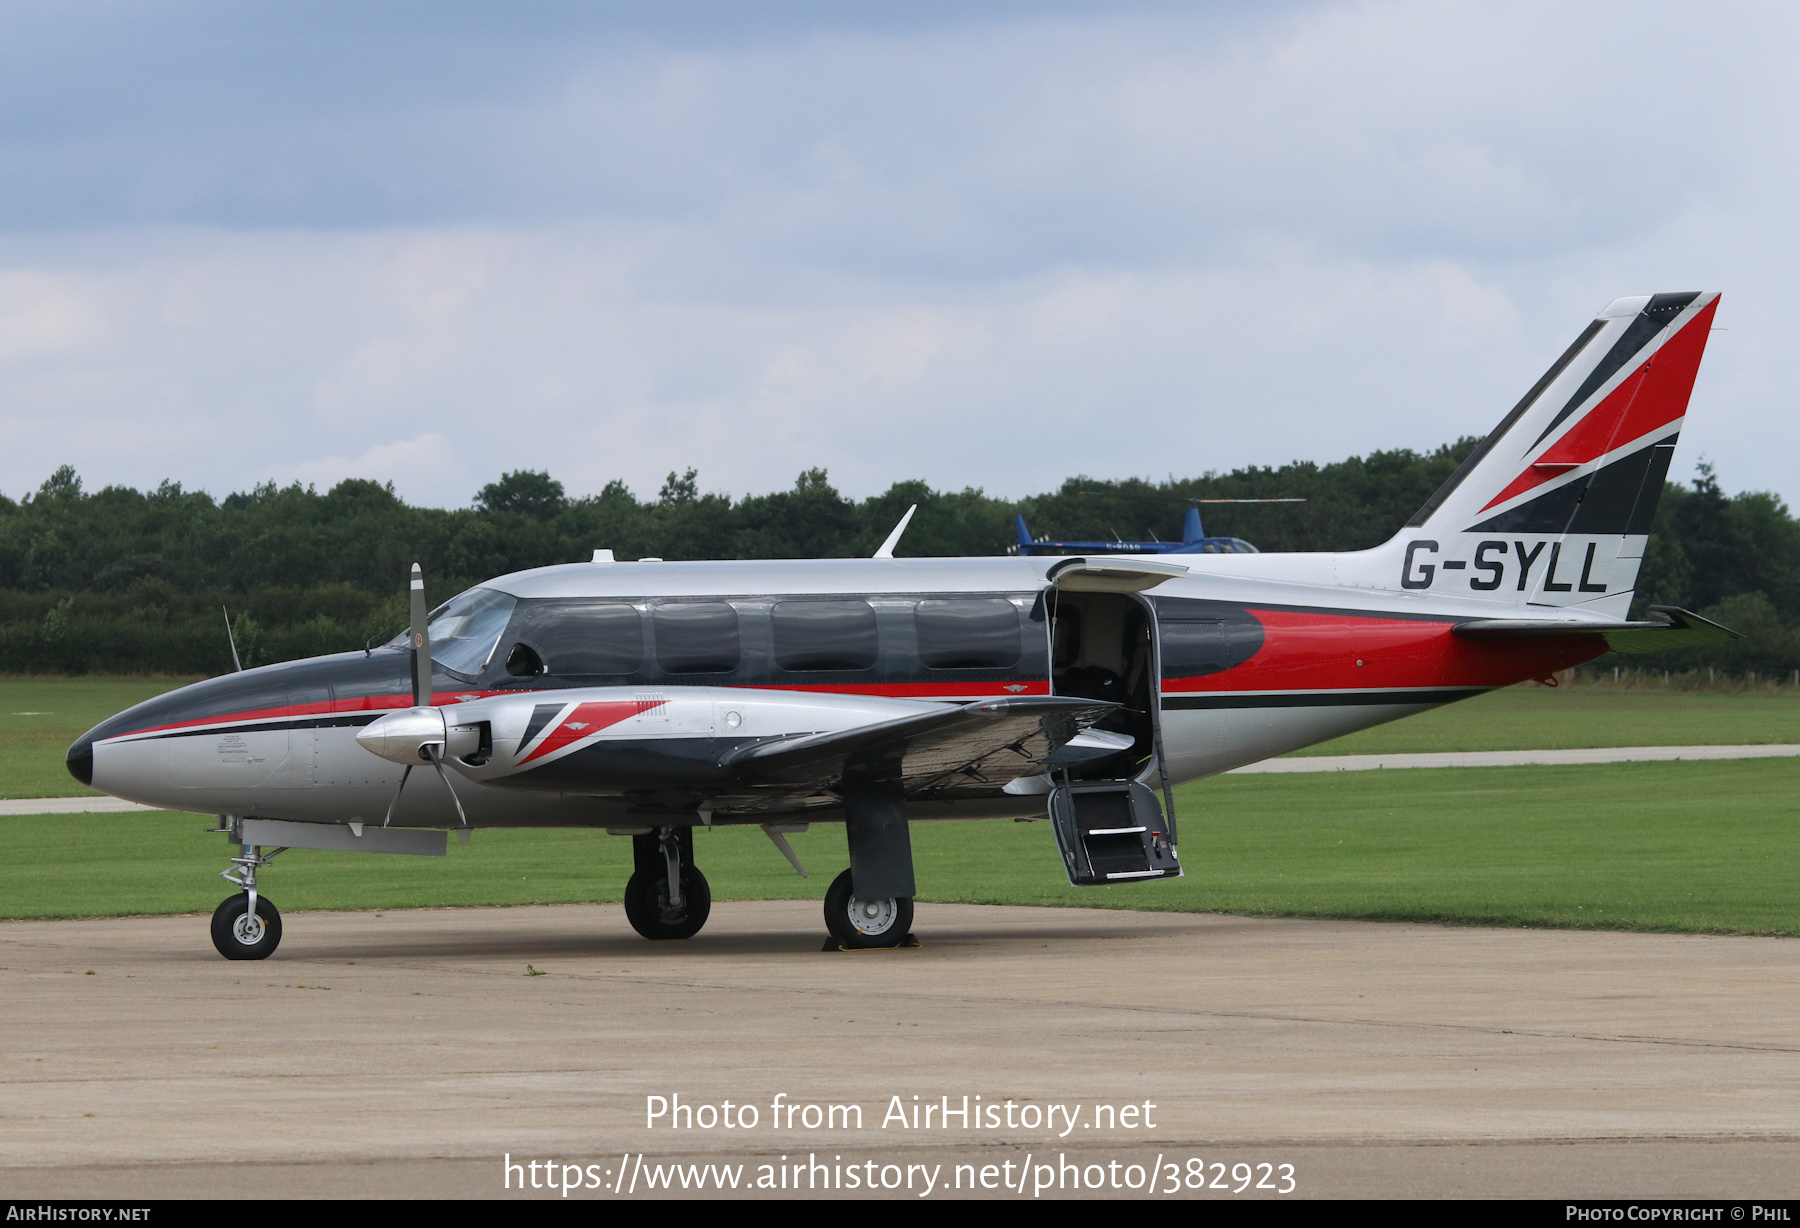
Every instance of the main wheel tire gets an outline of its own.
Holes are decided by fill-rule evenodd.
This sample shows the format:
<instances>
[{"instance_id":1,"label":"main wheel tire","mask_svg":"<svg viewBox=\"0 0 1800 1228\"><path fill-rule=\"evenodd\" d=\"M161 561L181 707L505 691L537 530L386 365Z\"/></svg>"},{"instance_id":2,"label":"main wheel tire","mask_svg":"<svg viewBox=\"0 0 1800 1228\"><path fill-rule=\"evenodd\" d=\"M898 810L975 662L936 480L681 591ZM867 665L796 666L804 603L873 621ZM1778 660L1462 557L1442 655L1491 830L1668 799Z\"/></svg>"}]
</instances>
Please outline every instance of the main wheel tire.
<instances>
[{"instance_id":1,"label":"main wheel tire","mask_svg":"<svg viewBox=\"0 0 1800 1228\"><path fill-rule=\"evenodd\" d=\"M241 893L225 899L214 912L211 924L212 941L220 954L229 960L256 960L266 958L275 951L281 939L282 923L279 912L268 898L259 895L255 917L249 916L248 893Z\"/></svg>"},{"instance_id":2,"label":"main wheel tire","mask_svg":"<svg viewBox=\"0 0 1800 1228\"><path fill-rule=\"evenodd\" d=\"M634 930L647 939L686 939L699 932L709 916L711 900L709 884L703 874L690 864L681 868L682 906L678 909L669 907L667 871L653 875L635 872L628 881L624 895L624 905L627 917Z\"/></svg>"},{"instance_id":3,"label":"main wheel tire","mask_svg":"<svg viewBox=\"0 0 1800 1228\"><path fill-rule=\"evenodd\" d=\"M910 934L914 916L914 903L911 897L896 897L878 900L860 900L855 896L851 870L845 870L834 880L825 897L824 914L828 929L843 947L853 949L889 948L899 946Z\"/></svg>"}]
</instances>

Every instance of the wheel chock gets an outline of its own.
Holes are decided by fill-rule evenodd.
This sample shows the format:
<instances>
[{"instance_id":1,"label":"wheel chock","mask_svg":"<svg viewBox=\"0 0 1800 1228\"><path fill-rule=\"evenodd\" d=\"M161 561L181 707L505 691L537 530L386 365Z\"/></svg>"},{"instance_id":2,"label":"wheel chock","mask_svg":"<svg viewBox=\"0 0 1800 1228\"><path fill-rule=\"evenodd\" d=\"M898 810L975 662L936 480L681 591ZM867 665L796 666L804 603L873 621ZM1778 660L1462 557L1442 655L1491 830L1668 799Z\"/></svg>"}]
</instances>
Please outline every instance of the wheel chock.
<instances>
[{"instance_id":1,"label":"wheel chock","mask_svg":"<svg viewBox=\"0 0 1800 1228\"><path fill-rule=\"evenodd\" d=\"M834 937L827 937L821 951L826 952L840 952L862 954L889 951L922 949L922 943L915 934L908 932L897 945L889 947L852 948L843 945Z\"/></svg>"}]
</instances>

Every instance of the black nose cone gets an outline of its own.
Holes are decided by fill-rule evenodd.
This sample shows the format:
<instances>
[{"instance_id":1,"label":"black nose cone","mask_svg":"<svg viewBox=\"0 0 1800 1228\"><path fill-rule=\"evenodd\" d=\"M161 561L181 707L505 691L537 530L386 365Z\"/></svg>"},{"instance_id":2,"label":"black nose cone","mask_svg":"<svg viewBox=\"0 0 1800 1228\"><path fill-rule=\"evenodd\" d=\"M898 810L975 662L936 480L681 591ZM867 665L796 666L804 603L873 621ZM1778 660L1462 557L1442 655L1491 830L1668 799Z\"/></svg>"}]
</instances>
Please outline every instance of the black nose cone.
<instances>
[{"instance_id":1,"label":"black nose cone","mask_svg":"<svg viewBox=\"0 0 1800 1228\"><path fill-rule=\"evenodd\" d=\"M94 760L93 747L91 738L84 737L70 747L67 754L66 763L68 770L73 777L85 786L92 787Z\"/></svg>"}]
</instances>

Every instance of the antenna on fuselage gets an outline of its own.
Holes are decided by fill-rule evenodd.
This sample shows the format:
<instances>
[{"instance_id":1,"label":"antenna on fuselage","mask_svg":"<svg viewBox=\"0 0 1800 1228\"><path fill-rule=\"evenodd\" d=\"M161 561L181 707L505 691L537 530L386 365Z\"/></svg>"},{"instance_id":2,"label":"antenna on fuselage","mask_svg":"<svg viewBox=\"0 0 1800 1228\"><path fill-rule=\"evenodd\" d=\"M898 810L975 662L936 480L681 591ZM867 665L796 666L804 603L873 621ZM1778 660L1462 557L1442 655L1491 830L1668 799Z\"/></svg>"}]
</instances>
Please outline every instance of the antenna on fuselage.
<instances>
[{"instance_id":1,"label":"antenna on fuselage","mask_svg":"<svg viewBox=\"0 0 1800 1228\"><path fill-rule=\"evenodd\" d=\"M896 526L872 557L876 559L890 559L894 557L893 551L917 509L916 504L909 507Z\"/></svg>"},{"instance_id":2,"label":"antenna on fuselage","mask_svg":"<svg viewBox=\"0 0 1800 1228\"><path fill-rule=\"evenodd\" d=\"M242 673L243 667L236 646L228 611L223 604L221 608L224 615L229 643L236 671Z\"/></svg>"}]
</instances>

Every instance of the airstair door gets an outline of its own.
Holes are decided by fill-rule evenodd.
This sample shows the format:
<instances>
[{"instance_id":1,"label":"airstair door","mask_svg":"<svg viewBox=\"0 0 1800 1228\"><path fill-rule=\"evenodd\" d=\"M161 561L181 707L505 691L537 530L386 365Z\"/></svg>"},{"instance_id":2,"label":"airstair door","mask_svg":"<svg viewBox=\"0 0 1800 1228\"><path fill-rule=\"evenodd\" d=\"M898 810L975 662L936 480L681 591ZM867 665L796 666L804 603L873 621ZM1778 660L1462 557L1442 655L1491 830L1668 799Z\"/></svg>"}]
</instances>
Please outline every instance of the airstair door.
<instances>
[{"instance_id":1,"label":"airstair door","mask_svg":"<svg viewBox=\"0 0 1800 1228\"><path fill-rule=\"evenodd\" d=\"M1075 886L1100 885L1154 878L1179 877L1182 873L1174 842L1155 792L1142 783L1126 779L1059 785L1050 794L1050 815L1069 880Z\"/></svg>"},{"instance_id":2,"label":"airstair door","mask_svg":"<svg viewBox=\"0 0 1800 1228\"><path fill-rule=\"evenodd\" d=\"M1139 879L1180 876L1172 798L1162 747L1160 641L1155 606L1143 591L1187 571L1184 566L1156 561L1067 559L1050 570L1051 591L1046 594L1052 650L1052 692L1108 701L1120 705L1095 728L1131 737L1131 745L1114 756L1083 762L1054 774L1049 816L1072 884L1099 885Z\"/></svg>"}]
</instances>

